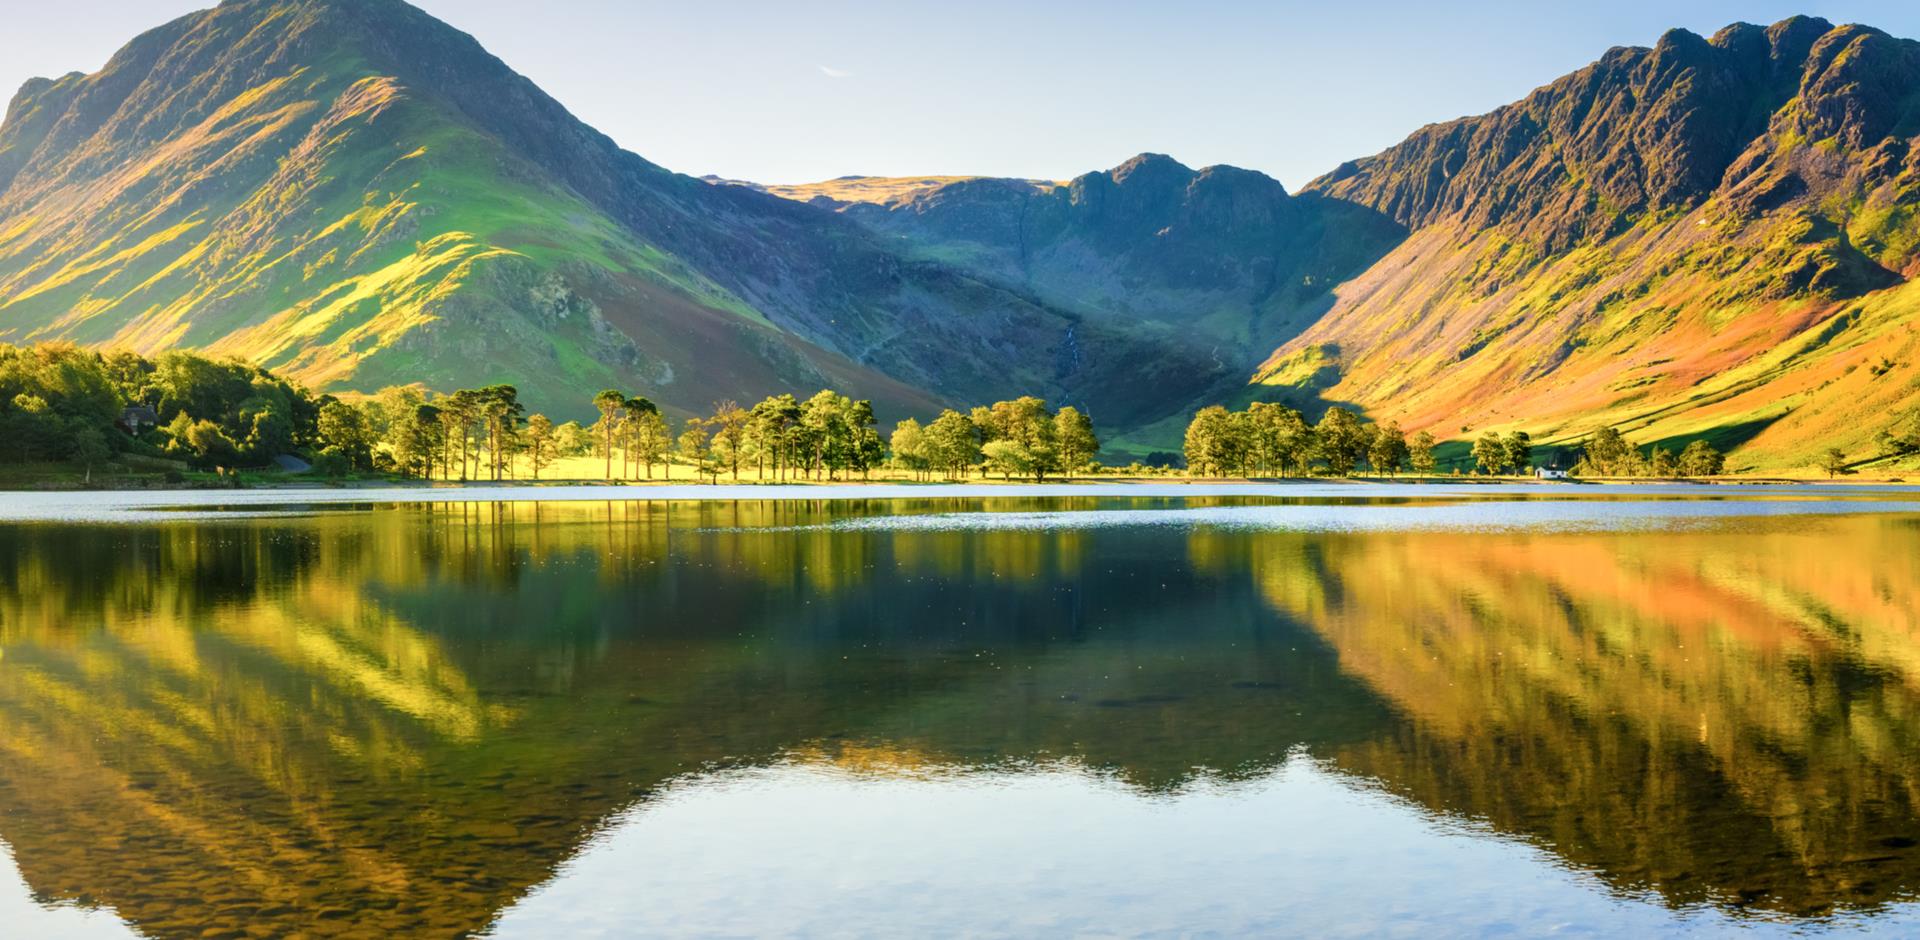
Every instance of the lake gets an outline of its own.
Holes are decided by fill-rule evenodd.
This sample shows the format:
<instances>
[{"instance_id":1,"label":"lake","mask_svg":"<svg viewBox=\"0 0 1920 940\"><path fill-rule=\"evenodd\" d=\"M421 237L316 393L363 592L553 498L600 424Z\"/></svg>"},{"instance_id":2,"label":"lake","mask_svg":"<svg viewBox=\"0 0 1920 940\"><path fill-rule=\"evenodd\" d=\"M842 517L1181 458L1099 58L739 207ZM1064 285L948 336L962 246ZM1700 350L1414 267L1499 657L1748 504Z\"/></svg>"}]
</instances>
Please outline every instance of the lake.
<instances>
[{"instance_id":1,"label":"lake","mask_svg":"<svg viewBox=\"0 0 1920 940\"><path fill-rule=\"evenodd\" d=\"M0 925L18 936L1219 936L1754 935L1920 930L1920 490L1837 487L1081 487L446 490L0 495Z\"/></svg>"}]
</instances>

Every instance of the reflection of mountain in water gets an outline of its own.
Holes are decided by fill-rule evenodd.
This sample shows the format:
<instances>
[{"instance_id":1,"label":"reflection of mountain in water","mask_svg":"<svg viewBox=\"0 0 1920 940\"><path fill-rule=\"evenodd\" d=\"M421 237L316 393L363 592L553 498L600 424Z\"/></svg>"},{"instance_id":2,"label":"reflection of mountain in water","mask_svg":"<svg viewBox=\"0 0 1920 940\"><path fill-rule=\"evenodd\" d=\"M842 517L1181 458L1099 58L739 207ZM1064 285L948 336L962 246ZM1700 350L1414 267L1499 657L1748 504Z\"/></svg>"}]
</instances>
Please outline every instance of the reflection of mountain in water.
<instances>
[{"instance_id":1,"label":"reflection of mountain in water","mask_svg":"<svg viewBox=\"0 0 1920 940\"><path fill-rule=\"evenodd\" d=\"M1248 567L1275 608L1308 625L1336 649L1341 670L1362 680L1410 717L1380 735L1335 749L1334 761L1439 811L1483 817L1500 830L1528 836L1624 889L1655 889L1673 903L1715 902L1809 915L1906 896L1920 879L1920 571L1912 563L1920 536L1911 518L1844 517L1686 533L1476 537L1433 533L1243 542L1195 536L1196 556L1228 555L1214 567Z\"/></svg>"},{"instance_id":2,"label":"reflection of mountain in water","mask_svg":"<svg viewBox=\"0 0 1920 940\"><path fill-rule=\"evenodd\" d=\"M733 526L821 521L825 508L779 504L739 507L463 506L178 527L17 527L0 529L0 567L14 575L0 591L0 828L29 884L43 897L107 905L146 931L167 936L246 921L437 934L477 929L566 858L609 816L679 775L809 751L864 766L997 764L1050 756L1085 760L1142 787L1176 786L1204 766L1228 775L1261 773L1297 743L1360 735L1386 717L1361 687L1338 676L1252 594L1168 569L1149 544L1102 546L1097 566L1071 533L936 534L896 539L884 533L726 531Z\"/></svg>"},{"instance_id":3,"label":"reflection of mountain in water","mask_svg":"<svg viewBox=\"0 0 1920 940\"><path fill-rule=\"evenodd\" d=\"M1053 758L1081 761L1146 790L1263 774L1299 746L1441 812L1469 814L1539 841L1618 885L1804 913L1884 899L1920 883L1915 855L1915 687L1913 528L1898 518L1796 521L1738 533L1482 536L1437 533L1312 536L1165 530L931 532L763 531L871 509L801 503L656 505L454 505L188 527L0 527L0 834L41 896L110 906L146 931L167 936L241 922L433 933L475 930L552 871L612 815L681 775L806 753L871 768L1010 766Z\"/></svg>"}]
</instances>

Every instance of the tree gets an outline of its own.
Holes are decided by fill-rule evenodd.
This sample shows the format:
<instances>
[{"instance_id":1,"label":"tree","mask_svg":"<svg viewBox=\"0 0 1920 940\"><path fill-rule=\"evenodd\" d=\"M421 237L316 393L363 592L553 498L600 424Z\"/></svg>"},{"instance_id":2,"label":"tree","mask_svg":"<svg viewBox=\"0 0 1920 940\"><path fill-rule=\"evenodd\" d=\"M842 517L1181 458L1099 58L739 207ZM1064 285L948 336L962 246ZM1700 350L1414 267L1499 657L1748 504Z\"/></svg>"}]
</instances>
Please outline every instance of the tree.
<instances>
[{"instance_id":1,"label":"tree","mask_svg":"<svg viewBox=\"0 0 1920 940\"><path fill-rule=\"evenodd\" d=\"M1017 444L1023 453L1027 471L1037 481L1043 480L1046 473L1057 468L1059 461L1056 433L1056 419L1043 400L1032 396L1023 397L994 403L976 423L981 426L983 443L1001 440Z\"/></svg>"},{"instance_id":2,"label":"tree","mask_svg":"<svg viewBox=\"0 0 1920 940\"><path fill-rule=\"evenodd\" d=\"M657 410L641 414L634 435L634 444L648 480L652 478L652 467L657 464L662 465L664 474L668 476L668 454L672 441L665 417Z\"/></svg>"},{"instance_id":3,"label":"tree","mask_svg":"<svg viewBox=\"0 0 1920 940\"><path fill-rule=\"evenodd\" d=\"M439 434L434 450L438 453L443 480L453 480L453 465L457 453L460 458L462 479L465 475L464 442L462 437L466 424L463 415L451 397L444 397L436 400L435 413ZM456 452L456 441L461 441L460 450Z\"/></svg>"},{"instance_id":4,"label":"tree","mask_svg":"<svg viewBox=\"0 0 1920 940\"><path fill-rule=\"evenodd\" d=\"M930 464L950 478L963 478L980 456L980 447L973 422L965 415L947 408L926 429Z\"/></svg>"},{"instance_id":5,"label":"tree","mask_svg":"<svg viewBox=\"0 0 1920 940\"><path fill-rule=\"evenodd\" d=\"M422 402L415 404L409 412L403 412L390 423L387 439L387 446L396 467L403 474L416 472L424 478L431 478L438 454L438 444L445 439L441 431L440 408Z\"/></svg>"},{"instance_id":6,"label":"tree","mask_svg":"<svg viewBox=\"0 0 1920 940\"><path fill-rule=\"evenodd\" d=\"M570 420L555 427L553 448L556 457L580 456L589 453L593 446L592 434L576 421Z\"/></svg>"},{"instance_id":7,"label":"tree","mask_svg":"<svg viewBox=\"0 0 1920 940\"><path fill-rule=\"evenodd\" d=\"M330 397L321 405L317 421L318 442L324 451L338 454L352 469L361 470L371 467L374 438L364 415L360 410Z\"/></svg>"},{"instance_id":8,"label":"tree","mask_svg":"<svg viewBox=\"0 0 1920 940\"><path fill-rule=\"evenodd\" d=\"M601 434L606 461L606 479L613 480L612 467L612 460L615 438L627 398L624 393L614 389L605 389L594 396L593 403L599 412L600 418L597 424Z\"/></svg>"},{"instance_id":9,"label":"tree","mask_svg":"<svg viewBox=\"0 0 1920 940\"><path fill-rule=\"evenodd\" d=\"M1279 426L1280 450L1276 457L1277 467L1284 473L1285 466L1290 463L1300 476L1310 475L1313 461L1320 447L1316 430L1306 422L1303 414L1291 408L1283 408L1275 419Z\"/></svg>"},{"instance_id":10,"label":"tree","mask_svg":"<svg viewBox=\"0 0 1920 940\"><path fill-rule=\"evenodd\" d=\"M542 469L553 462L556 456L554 425L545 415L536 413L528 418L521 433L523 450L527 453L533 479L538 480Z\"/></svg>"},{"instance_id":11,"label":"tree","mask_svg":"<svg viewBox=\"0 0 1920 940\"><path fill-rule=\"evenodd\" d=\"M517 428L525 407L518 401L518 390L512 385L498 384L478 390L475 394L476 415L482 427L488 456L489 477L497 481L511 473L511 455L518 443Z\"/></svg>"},{"instance_id":12,"label":"tree","mask_svg":"<svg viewBox=\"0 0 1920 940\"><path fill-rule=\"evenodd\" d=\"M98 428L91 426L82 426L72 435L69 446L69 455L74 462L85 465L85 482L90 485L93 466L108 459L112 455L105 437Z\"/></svg>"},{"instance_id":13,"label":"tree","mask_svg":"<svg viewBox=\"0 0 1920 940\"><path fill-rule=\"evenodd\" d=\"M1838 448L1829 448L1822 457L1819 467L1826 472L1829 480L1838 475L1850 474L1852 471L1846 455Z\"/></svg>"},{"instance_id":14,"label":"tree","mask_svg":"<svg viewBox=\"0 0 1920 940\"><path fill-rule=\"evenodd\" d=\"M738 481L740 460L746 446L750 414L729 399L717 405L714 414L706 423L713 428L712 445L718 461L729 469L733 480Z\"/></svg>"},{"instance_id":15,"label":"tree","mask_svg":"<svg viewBox=\"0 0 1920 940\"><path fill-rule=\"evenodd\" d=\"M1414 436L1409 446L1409 460L1414 471L1421 474L1432 474L1435 470L1436 466L1434 450L1437 443L1430 433L1423 430Z\"/></svg>"},{"instance_id":16,"label":"tree","mask_svg":"<svg viewBox=\"0 0 1920 940\"><path fill-rule=\"evenodd\" d=\"M1024 476L1034 472L1037 476L1035 455L1023 444L1013 439L1001 438L987 442L981 449L989 470L1000 472L1006 480L1016 475Z\"/></svg>"},{"instance_id":17,"label":"tree","mask_svg":"<svg viewBox=\"0 0 1920 940\"><path fill-rule=\"evenodd\" d=\"M186 448L201 466L230 466L238 454L238 448L219 426L208 420L198 420L187 425L180 436ZM186 416L182 413L179 420L184 420Z\"/></svg>"},{"instance_id":18,"label":"tree","mask_svg":"<svg viewBox=\"0 0 1920 940\"><path fill-rule=\"evenodd\" d=\"M885 461L887 447L877 429L877 422L871 402L865 399L848 401L843 417L849 436L849 443L846 458L846 470L860 473L863 479L869 478L871 469Z\"/></svg>"},{"instance_id":19,"label":"tree","mask_svg":"<svg viewBox=\"0 0 1920 940\"><path fill-rule=\"evenodd\" d=\"M1205 476L1225 475L1238 469L1241 463L1241 454L1244 449L1240 436L1245 427L1235 422L1231 413L1222 405L1211 405L1197 411L1187 427L1184 442L1184 454L1190 475Z\"/></svg>"},{"instance_id":20,"label":"tree","mask_svg":"<svg viewBox=\"0 0 1920 940\"><path fill-rule=\"evenodd\" d=\"M1249 471L1263 473L1276 472L1284 476L1290 466L1303 469L1310 459L1314 444L1312 430L1298 411L1277 403L1253 402L1239 419L1245 448L1244 461Z\"/></svg>"},{"instance_id":21,"label":"tree","mask_svg":"<svg viewBox=\"0 0 1920 940\"><path fill-rule=\"evenodd\" d=\"M1099 451L1100 443L1090 418L1073 406L1065 406L1054 416L1054 432L1061 471L1070 478L1074 472L1084 469Z\"/></svg>"},{"instance_id":22,"label":"tree","mask_svg":"<svg viewBox=\"0 0 1920 940\"><path fill-rule=\"evenodd\" d=\"M155 395L150 385L155 365L139 354L124 350L106 354L99 359L109 380L116 390L120 399L125 402L152 405Z\"/></svg>"},{"instance_id":23,"label":"tree","mask_svg":"<svg viewBox=\"0 0 1920 940\"><path fill-rule=\"evenodd\" d=\"M1390 423L1376 429L1368 456L1369 462L1375 471L1397 474L1411 456L1411 450L1406 441L1404 433L1397 423Z\"/></svg>"},{"instance_id":24,"label":"tree","mask_svg":"<svg viewBox=\"0 0 1920 940\"><path fill-rule=\"evenodd\" d=\"M1610 427L1604 427L1596 430L1585 446L1582 460L1583 468L1599 475L1630 475L1637 461L1637 454L1619 432Z\"/></svg>"},{"instance_id":25,"label":"tree","mask_svg":"<svg viewBox=\"0 0 1920 940\"><path fill-rule=\"evenodd\" d=\"M816 476L823 470L831 480L835 471L849 464L853 447L853 437L847 418L852 402L832 390L822 390L803 403L798 440L802 463L809 475Z\"/></svg>"},{"instance_id":26,"label":"tree","mask_svg":"<svg viewBox=\"0 0 1920 940\"><path fill-rule=\"evenodd\" d=\"M1319 454L1333 474L1343 476L1350 475L1367 452L1371 437L1353 413L1343 408L1335 407L1328 409L1315 429Z\"/></svg>"},{"instance_id":27,"label":"tree","mask_svg":"<svg viewBox=\"0 0 1920 940\"><path fill-rule=\"evenodd\" d=\"M681 459L693 467L697 479L703 475L714 476L717 483L717 468L712 461L712 453L709 447L709 437L705 422L699 419L689 419L678 440L678 454Z\"/></svg>"},{"instance_id":28,"label":"tree","mask_svg":"<svg viewBox=\"0 0 1920 940\"><path fill-rule=\"evenodd\" d=\"M1511 453L1505 441L1496 433L1487 432L1473 445L1472 454L1480 471L1485 474L1496 475L1506 472L1510 465Z\"/></svg>"},{"instance_id":29,"label":"tree","mask_svg":"<svg viewBox=\"0 0 1920 940\"><path fill-rule=\"evenodd\" d=\"M783 478L793 450L795 428L802 416L802 408L791 393L765 398L751 409L750 435L756 457L756 475L762 477L770 461L777 480Z\"/></svg>"},{"instance_id":30,"label":"tree","mask_svg":"<svg viewBox=\"0 0 1920 940\"><path fill-rule=\"evenodd\" d=\"M449 432L449 455L458 457L460 468L460 479L464 481L478 474L478 454L474 445L473 432L482 420L483 397L479 390L460 389L440 400L443 424ZM457 440L457 451L453 446Z\"/></svg>"},{"instance_id":31,"label":"tree","mask_svg":"<svg viewBox=\"0 0 1920 940\"><path fill-rule=\"evenodd\" d=\"M1679 466L1672 452L1663 447L1655 446L1653 450L1648 464L1648 471L1652 476L1660 478L1671 478L1679 475Z\"/></svg>"},{"instance_id":32,"label":"tree","mask_svg":"<svg viewBox=\"0 0 1920 940\"><path fill-rule=\"evenodd\" d=\"M889 440L894 465L898 469L907 470L917 478L931 466L928 453L928 437L918 420L909 417L898 422Z\"/></svg>"},{"instance_id":33,"label":"tree","mask_svg":"<svg viewBox=\"0 0 1920 940\"><path fill-rule=\"evenodd\" d=\"M22 462L33 461L35 454L52 454L66 434L67 422L62 419L44 396L22 392L14 395L11 406L0 421L0 439L4 439Z\"/></svg>"},{"instance_id":34,"label":"tree","mask_svg":"<svg viewBox=\"0 0 1920 940\"><path fill-rule=\"evenodd\" d=\"M1515 431L1507 437L1504 443L1506 451L1506 464L1509 470L1520 473L1527 473L1533 466L1533 445L1530 435L1525 431Z\"/></svg>"},{"instance_id":35,"label":"tree","mask_svg":"<svg viewBox=\"0 0 1920 940\"><path fill-rule=\"evenodd\" d=\"M1679 471L1683 476L1694 477L1716 476L1721 473L1724 467L1724 457L1710 443L1703 439L1696 439L1688 444L1682 451L1679 458Z\"/></svg>"},{"instance_id":36,"label":"tree","mask_svg":"<svg viewBox=\"0 0 1920 940\"><path fill-rule=\"evenodd\" d=\"M662 437L658 447L664 448L666 432L664 420L659 418L659 409L651 400L643 396L636 396L625 400L621 405L621 436L625 455L622 466L629 461L634 464L633 473L636 478L641 474L641 462L646 462L645 475L651 479L652 459L642 451L650 451L651 440L643 441L642 437L656 432Z\"/></svg>"}]
</instances>

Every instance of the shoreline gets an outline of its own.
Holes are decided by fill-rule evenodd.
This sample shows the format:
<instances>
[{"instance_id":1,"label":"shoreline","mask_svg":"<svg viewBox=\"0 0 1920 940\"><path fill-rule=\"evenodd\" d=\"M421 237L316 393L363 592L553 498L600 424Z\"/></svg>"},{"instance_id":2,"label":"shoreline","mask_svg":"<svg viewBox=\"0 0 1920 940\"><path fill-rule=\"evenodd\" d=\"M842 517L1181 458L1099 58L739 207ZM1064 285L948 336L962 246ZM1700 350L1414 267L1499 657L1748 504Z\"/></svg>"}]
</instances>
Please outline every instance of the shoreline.
<instances>
[{"instance_id":1,"label":"shoreline","mask_svg":"<svg viewBox=\"0 0 1920 940\"><path fill-rule=\"evenodd\" d=\"M192 509L242 516L247 509L261 510L445 503L552 503L641 502L1008 500L1088 498L1134 499L1277 498L1452 500L1513 498L1575 501L1627 497L1649 500L1694 497L1899 494L1913 497L1920 512L1920 485L1781 481L1762 483L1641 482L1570 485L1533 481L1302 481L1033 483L847 483L721 484L662 483L642 484L473 483L449 485L276 486L241 489L177 489L18 491L0 493L0 523L157 521L207 518Z\"/></svg>"},{"instance_id":2,"label":"shoreline","mask_svg":"<svg viewBox=\"0 0 1920 940\"><path fill-rule=\"evenodd\" d=\"M737 489L844 489L877 488L926 490L959 487L1030 490L1067 486L1092 487L1162 486L1167 487L1392 487L1421 486L1554 488L1716 486L1920 487L1920 482L1897 477L1854 477L1839 479L1763 475L1678 478L1616 477L1541 479L1529 476L1408 476L1286 477L1085 476L1036 482L1022 479L909 480L905 479L834 480L733 480L702 482L679 479L632 479L608 480L593 478L481 480L350 479L332 480L322 478L248 479L236 486L211 482L73 485L10 486L0 481L0 503L14 496L33 494L309 492L380 491L456 491L498 489L692 489L722 491Z\"/></svg>"}]
</instances>

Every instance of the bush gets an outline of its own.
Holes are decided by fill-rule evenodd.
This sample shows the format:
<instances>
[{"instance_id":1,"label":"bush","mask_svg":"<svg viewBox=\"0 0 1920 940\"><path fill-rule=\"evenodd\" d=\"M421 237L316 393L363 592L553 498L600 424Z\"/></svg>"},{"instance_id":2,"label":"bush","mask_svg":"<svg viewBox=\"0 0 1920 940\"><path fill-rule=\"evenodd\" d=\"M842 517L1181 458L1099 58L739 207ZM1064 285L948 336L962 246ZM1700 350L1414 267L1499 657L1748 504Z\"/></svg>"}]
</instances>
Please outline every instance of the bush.
<instances>
[{"instance_id":1,"label":"bush","mask_svg":"<svg viewBox=\"0 0 1920 940\"><path fill-rule=\"evenodd\" d=\"M345 454L337 450L329 448L315 456L312 462L312 472L325 477L337 479L346 476L352 469L352 460Z\"/></svg>"}]
</instances>

